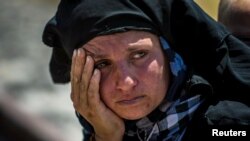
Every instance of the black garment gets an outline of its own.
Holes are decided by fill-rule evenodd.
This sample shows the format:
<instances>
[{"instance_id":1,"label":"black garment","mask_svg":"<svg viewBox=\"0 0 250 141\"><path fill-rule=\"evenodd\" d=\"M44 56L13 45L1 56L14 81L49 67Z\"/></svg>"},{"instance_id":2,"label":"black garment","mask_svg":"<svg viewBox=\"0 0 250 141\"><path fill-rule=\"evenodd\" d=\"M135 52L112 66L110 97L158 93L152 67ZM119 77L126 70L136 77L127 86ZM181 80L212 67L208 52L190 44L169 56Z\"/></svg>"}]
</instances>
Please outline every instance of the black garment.
<instances>
[{"instance_id":1,"label":"black garment","mask_svg":"<svg viewBox=\"0 0 250 141\"><path fill-rule=\"evenodd\" d=\"M250 102L248 97L250 93L249 88L249 77L246 75L249 75L249 50L247 46L232 35L229 35L221 40L216 49L216 55L214 56L218 61L218 65L216 65L216 72L214 76L209 74L201 74L203 76L212 84L213 88L213 94L208 97L204 105L197 110L192 121L190 122L186 132L183 138L183 141L210 140L216 141L220 141L229 138L222 137L218 137L212 136L212 130L217 129L220 131L246 131L248 132L247 136L233 138L240 141L245 141L250 140ZM195 66L193 73L196 74L200 74L195 71L199 64L198 60L194 65ZM202 87L195 86L196 91L203 93ZM192 73L189 74L193 77ZM213 34L209 35L212 36Z\"/></svg>"},{"instance_id":2,"label":"black garment","mask_svg":"<svg viewBox=\"0 0 250 141\"><path fill-rule=\"evenodd\" d=\"M196 141L207 140L218 141L225 140L233 138L239 141L249 141L250 137L250 106L242 102L237 101L233 101L225 99L217 99L216 94L210 95L212 94L209 88L205 82L201 79L195 75L193 75L190 79L193 83L187 83L187 90L188 88L191 95L199 94L203 94L206 98L206 100L200 108L196 111L192 120L188 125L185 133L181 141ZM217 136L217 134L212 134L214 129L215 130L228 132L223 136ZM245 132L245 137L242 133L242 131ZM227 133L231 131L230 130L234 133ZM238 135L235 135L236 131Z\"/></svg>"},{"instance_id":3,"label":"black garment","mask_svg":"<svg viewBox=\"0 0 250 141\"><path fill-rule=\"evenodd\" d=\"M239 141L249 141L250 137L249 133L250 131L250 107L240 102L224 100L225 101L218 101L215 105L210 105L208 109L207 106L201 107L199 111L196 112L192 121L190 122L182 139L182 141L194 141L207 140L218 141L230 139L232 138ZM227 133L223 136L224 135L213 134L215 135L212 134L214 129L216 129L219 131L232 131L237 132L238 135L234 135L229 133ZM242 131L246 132L243 134L240 132Z\"/></svg>"}]
</instances>

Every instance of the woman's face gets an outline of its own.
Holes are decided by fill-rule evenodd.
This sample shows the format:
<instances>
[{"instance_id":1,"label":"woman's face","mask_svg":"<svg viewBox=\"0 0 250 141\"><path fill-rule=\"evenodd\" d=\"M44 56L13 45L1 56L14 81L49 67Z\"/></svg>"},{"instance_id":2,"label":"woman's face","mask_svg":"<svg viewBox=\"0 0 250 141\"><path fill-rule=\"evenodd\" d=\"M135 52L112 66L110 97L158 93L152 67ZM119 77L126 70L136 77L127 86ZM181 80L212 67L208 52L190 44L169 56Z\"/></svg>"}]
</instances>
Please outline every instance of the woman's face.
<instances>
[{"instance_id":1,"label":"woman's face","mask_svg":"<svg viewBox=\"0 0 250 141\"><path fill-rule=\"evenodd\" d=\"M99 36L93 39L83 46L87 53L93 57L95 61L95 67L101 71L100 94L103 101L111 110L124 119L133 120L141 118L147 115L155 109L161 103L164 98L168 88L169 78L169 68L160 45L158 37L148 32L136 31L127 31L129 32L118 33L110 35Z\"/></svg>"}]
</instances>

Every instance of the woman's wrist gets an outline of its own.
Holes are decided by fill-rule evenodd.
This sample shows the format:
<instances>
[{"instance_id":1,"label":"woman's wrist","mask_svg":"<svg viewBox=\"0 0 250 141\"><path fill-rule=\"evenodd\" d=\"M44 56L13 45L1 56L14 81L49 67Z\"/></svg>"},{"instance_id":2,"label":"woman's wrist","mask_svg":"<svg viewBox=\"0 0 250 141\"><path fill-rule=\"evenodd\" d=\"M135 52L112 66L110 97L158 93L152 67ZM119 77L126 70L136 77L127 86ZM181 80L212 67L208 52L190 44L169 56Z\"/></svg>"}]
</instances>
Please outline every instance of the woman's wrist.
<instances>
[{"instance_id":1,"label":"woman's wrist","mask_svg":"<svg viewBox=\"0 0 250 141\"><path fill-rule=\"evenodd\" d=\"M94 138L90 141L122 141L123 136L118 136L114 135L108 136L102 137L104 136L99 136L96 134L94 134L93 137Z\"/></svg>"}]
</instances>

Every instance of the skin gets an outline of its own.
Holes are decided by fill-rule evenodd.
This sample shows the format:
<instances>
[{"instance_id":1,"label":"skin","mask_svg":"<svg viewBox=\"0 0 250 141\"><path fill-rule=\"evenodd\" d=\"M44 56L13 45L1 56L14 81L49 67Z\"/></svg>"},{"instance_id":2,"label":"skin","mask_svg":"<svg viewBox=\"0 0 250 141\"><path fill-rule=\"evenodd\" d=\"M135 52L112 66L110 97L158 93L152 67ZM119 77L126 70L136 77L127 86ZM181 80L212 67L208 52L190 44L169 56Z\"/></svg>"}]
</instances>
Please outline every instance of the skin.
<instances>
[{"instance_id":1,"label":"skin","mask_svg":"<svg viewBox=\"0 0 250 141\"><path fill-rule=\"evenodd\" d=\"M241 39L241 40L249 45L250 45L250 1L248 0L221 0L219 5L218 20L220 22L224 24L233 34Z\"/></svg>"},{"instance_id":2,"label":"skin","mask_svg":"<svg viewBox=\"0 0 250 141\"><path fill-rule=\"evenodd\" d=\"M158 37L151 33L140 31L127 31L129 32L118 33L110 35L98 36L91 40L82 47L74 52L72 59L71 78L72 91L71 96L75 109L93 126L96 134L95 137L96 140L122 140L125 129L123 119L136 120L146 116L154 110L163 100L167 91L169 83L169 68L167 60L164 55L160 45Z\"/></svg>"}]
</instances>

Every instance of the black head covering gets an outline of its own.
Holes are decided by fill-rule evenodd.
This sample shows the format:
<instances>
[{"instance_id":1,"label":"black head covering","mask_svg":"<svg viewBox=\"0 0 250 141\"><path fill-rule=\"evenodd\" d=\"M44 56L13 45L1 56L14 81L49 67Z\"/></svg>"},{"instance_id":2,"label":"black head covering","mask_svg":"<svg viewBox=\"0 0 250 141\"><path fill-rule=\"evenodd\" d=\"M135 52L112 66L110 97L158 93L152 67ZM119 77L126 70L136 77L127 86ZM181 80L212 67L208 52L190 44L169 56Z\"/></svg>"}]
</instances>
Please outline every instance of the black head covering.
<instances>
[{"instance_id":1,"label":"black head covering","mask_svg":"<svg viewBox=\"0 0 250 141\"><path fill-rule=\"evenodd\" d=\"M94 37L99 35L108 34L130 30L142 30L155 33L166 38L170 44L183 58L187 64L195 65L199 62L202 61L197 68L200 73L207 71L219 63L216 57L210 57L215 55L215 50L228 34L223 28L208 16L191 0L61 0L56 14L46 25L43 35L43 42L47 45L53 47L53 52L50 64L50 71L54 82L59 83L69 82L70 78L70 66L72 53L75 48L78 48Z\"/></svg>"},{"instance_id":2,"label":"black head covering","mask_svg":"<svg viewBox=\"0 0 250 141\"><path fill-rule=\"evenodd\" d=\"M182 57L189 70L189 74L202 76L213 86L214 90L218 97L225 97L232 99L247 101L250 89L250 48L229 33L223 26L212 19L192 0L61 0L56 14L46 25L43 35L43 42L47 45L53 47L53 51L50 66L50 70L52 78L55 83L65 83L70 81L70 72L71 58L73 50L81 46L97 35L110 34L117 32L123 32L129 30L141 30L153 32L165 38L173 49Z\"/></svg>"}]
</instances>

